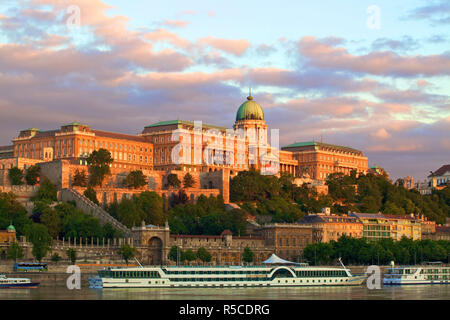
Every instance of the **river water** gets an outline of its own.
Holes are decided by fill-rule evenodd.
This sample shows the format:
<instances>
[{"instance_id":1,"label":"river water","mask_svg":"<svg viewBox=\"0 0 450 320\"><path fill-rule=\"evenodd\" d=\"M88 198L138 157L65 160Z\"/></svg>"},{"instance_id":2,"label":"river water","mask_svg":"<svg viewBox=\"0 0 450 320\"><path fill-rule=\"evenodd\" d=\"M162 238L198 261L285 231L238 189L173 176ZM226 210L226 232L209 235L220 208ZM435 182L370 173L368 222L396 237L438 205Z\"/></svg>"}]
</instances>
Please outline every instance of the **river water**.
<instances>
[{"instance_id":1,"label":"river water","mask_svg":"<svg viewBox=\"0 0 450 320\"><path fill-rule=\"evenodd\" d=\"M138 289L93 289L85 288L70 290L65 287L41 287L33 289L0 289L0 300L120 300L247 300L313 300L317 299L326 300L450 300L450 285L413 285L411 286L386 286L376 290L369 290L366 286L346 287L328 287L254 288L164 288Z\"/></svg>"}]
</instances>

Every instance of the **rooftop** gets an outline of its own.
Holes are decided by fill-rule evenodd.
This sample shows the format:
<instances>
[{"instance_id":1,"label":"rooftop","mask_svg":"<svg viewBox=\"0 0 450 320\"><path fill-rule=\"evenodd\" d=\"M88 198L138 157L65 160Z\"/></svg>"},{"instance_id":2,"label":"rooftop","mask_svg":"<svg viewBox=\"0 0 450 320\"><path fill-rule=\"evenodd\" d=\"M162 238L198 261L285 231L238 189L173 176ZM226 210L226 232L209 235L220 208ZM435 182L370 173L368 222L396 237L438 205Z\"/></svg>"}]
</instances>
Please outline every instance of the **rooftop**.
<instances>
[{"instance_id":1,"label":"rooftop","mask_svg":"<svg viewBox=\"0 0 450 320\"><path fill-rule=\"evenodd\" d=\"M437 176L441 176L445 174L446 172L450 172L450 164L446 164L448 165L444 165L437 170L435 171L427 177Z\"/></svg>"},{"instance_id":2,"label":"rooftop","mask_svg":"<svg viewBox=\"0 0 450 320\"><path fill-rule=\"evenodd\" d=\"M147 126L144 128L149 128L162 126L173 125L181 125L194 126L194 122L193 121L181 120L169 120L165 121L161 121ZM211 125L202 123L202 127L207 128L212 128L221 130L225 130L229 128L226 127Z\"/></svg>"},{"instance_id":3,"label":"rooftop","mask_svg":"<svg viewBox=\"0 0 450 320\"><path fill-rule=\"evenodd\" d=\"M287 148L303 147L312 146L319 146L332 148L336 148L351 152L355 152L360 153L362 152L359 150L344 146L329 144L321 142L312 141L309 141L305 142L296 142L292 144L282 147L282 149Z\"/></svg>"}]
</instances>

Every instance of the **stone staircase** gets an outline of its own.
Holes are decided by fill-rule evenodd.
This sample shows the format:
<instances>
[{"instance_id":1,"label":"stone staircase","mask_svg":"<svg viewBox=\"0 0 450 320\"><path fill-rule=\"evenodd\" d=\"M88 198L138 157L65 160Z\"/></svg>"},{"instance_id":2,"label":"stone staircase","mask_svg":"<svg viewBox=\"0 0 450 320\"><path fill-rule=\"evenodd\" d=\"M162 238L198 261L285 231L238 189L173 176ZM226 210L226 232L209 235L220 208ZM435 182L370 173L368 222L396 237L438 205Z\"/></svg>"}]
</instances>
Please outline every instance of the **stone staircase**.
<instances>
[{"instance_id":1,"label":"stone staircase","mask_svg":"<svg viewBox=\"0 0 450 320\"><path fill-rule=\"evenodd\" d=\"M123 232L125 237L131 237L131 230L114 218L107 212L101 207L93 202L85 196L77 191L73 189L66 188L61 190L59 195L60 201L75 201L77 208L85 213L93 216L98 219L102 225L109 223L114 227L119 230Z\"/></svg>"}]
</instances>

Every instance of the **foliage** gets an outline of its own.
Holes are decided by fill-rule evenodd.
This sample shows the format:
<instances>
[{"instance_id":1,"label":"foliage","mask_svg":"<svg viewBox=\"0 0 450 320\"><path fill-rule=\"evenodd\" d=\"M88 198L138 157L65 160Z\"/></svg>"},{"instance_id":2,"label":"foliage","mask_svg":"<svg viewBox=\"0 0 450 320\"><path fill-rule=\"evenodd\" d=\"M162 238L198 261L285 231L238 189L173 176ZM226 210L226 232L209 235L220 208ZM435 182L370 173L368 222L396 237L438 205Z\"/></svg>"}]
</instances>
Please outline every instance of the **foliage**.
<instances>
[{"instance_id":1,"label":"foliage","mask_svg":"<svg viewBox=\"0 0 450 320\"><path fill-rule=\"evenodd\" d=\"M16 200L16 196L12 193L0 193L0 230L4 230L11 224L15 227L17 236L25 235L25 228L33 222L28 218L26 209Z\"/></svg>"},{"instance_id":2,"label":"foliage","mask_svg":"<svg viewBox=\"0 0 450 320\"><path fill-rule=\"evenodd\" d=\"M244 248L244 252L243 253L242 258L244 262L249 263L253 262L254 258L254 253L248 246Z\"/></svg>"},{"instance_id":3,"label":"foliage","mask_svg":"<svg viewBox=\"0 0 450 320\"><path fill-rule=\"evenodd\" d=\"M131 188L137 189L146 186L148 182L146 177L141 170L137 170L135 171L131 171L127 176L123 182L126 187Z\"/></svg>"},{"instance_id":4,"label":"foliage","mask_svg":"<svg viewBox=\"0 0 450 320\"><path fill-rule=\"evenodd\" d=\"M54 253L51 257L51 261L57 263L61 260L61 256L57 253Z\"/></svg>"},{"instance_id":5,"label":"foliage","mask_svg":"<svg viewBox=\"0 0 450 320\"><path fill-rule=\"evenodd\" d=\"M136 248L133 247L126 243L122 245L121 246L118 250L118 253L126 263L128 266L128 261L136 255Z\"/></svg>"},{"instance_id":6,"label":"foliage","mask_svg":"<svg viewBox=\"0 0 450 320\"><path fill-rule=\"evenodd\" d=\"M35 185L38 183L40 175L41 169L39 166L35 165L32 166L27 169L27 171L25 177L26 183L29 185Z\"/></svg>"},{"instance_id":7,"label":"foliage","mask_svg":"<svg viewBox=\"0 0 450 320\"><path fill-rule=\"evenodd\" d=\"M192 175L188 172L187 172L184 177L183 180L183 187L186 188L190 188L194 185L195 181Z\"/></svg>"},{"instance_id":8,"label":"foliage","mask_svg":"<svg viewBox=\"0 0 450 320\"><path fill-rule=\"evenodd\" d=\"M99 205L99 202L97 198L97 194L95 190L92 186L93 185L88 185L88 186L84 192L83 194L90 200L96 204Z\"/></svg>"},{"instance_id":9,"label":"foliage","mask_svg":"<svg viewBox=\"0 0 450 320\"><path fill-rule=\"evenodd\" d=\"M138 226L142 224L140 223L145 220L145 215L142 209L138 207L136 203L133 199L128 199L126 198L122 200L118 206L117 215L117 219L126 226L130 228L134 226Z\"/></svg>"},{"instance_id":10,"label":"foliage","mask_svg":"<svg viewBox=\"0 0 450 320\"><path fill-rule=\"evenodd\" d=\"M50 249L52 242L52 238L47 229L44 225L35 223L26 226L25 233L27 238L29 242L33 243L32 253L35 258L40 262L45 256Z\"/></svg>"},{"instance_id":11,"label":"foliage","mask_svg":"<svg viewBox=\"0 0 450 320\"><path fill-rule=\"evenodd\" d=\"M24 174L23 170L22 170L17 167L12 167L14 168L9 169L8 175L11 183L13 185L21 185L23 184Z\"/></svg>"},{"instance_id":12,"label":"foliage","mask_svg":"<svg viewBox=\"0 0 450 320\"><path fill-rule=\"evenodd\" d=\"M72 265L75 265L77 258L77 252L74 248L71 248L67 249L66 253L69 260L71 261Z\"/></svg>"},{"instance_id":13,"label":"foliage","mask_svg":"<svg viewBox=\"0 0 450 320\"><path fill-rule=\"evenodd\" d=\"M204 247L200 247L197 251L196 253L196 257L203 262L210 262L212 257L210 252L206 249Z\"/></svg>"},{"instance_id":14,"label":"foliage","mask_svg":"<svg viewBox=\"0 0 450 320\"><path fill-rule=\"evenodd\" d=\"M179 180L177 175L172 173L167 176L167 187L179 188L181 184L180 180Z\"/></svg>"},{"instance_id":15,"label":"foliage","mask_svg":"<svg viewBox=\"0 0 450 320\"><path fill-rule=\"evenodd\" d=\"M144 215L144 221L149 224L159 225L163 225L165 221L165 218L163 210L163 200L156 192L145 191L140 194L134 199L137 205L142 211Z\"/></svg>"},{"instance_id":16,"label":"foliage","mask_svg":"<svg viewBox=\"0 0 450 320\"><path fill-rule=\"evenodd\" d=\"M177 194L174 193L170 195L169 199L169 203L171 207L174 207L180 204L186 204L189 200L188 196L187 195L183 189L180 189Z\"/></svg>"},{"instance_id":17,"label":"foliage","mask_svg":"<svg viewBox=\"0 0 450 320\"><path fill-rule=\"evenodd\" d=\"M88 178L85 170L81 170L76 169L75 174L74 172L73 180L72 184L73 186L86 187L88 183Z\"/></svg>"},{"instance_id":18,"label":"foliage","mask_svg":"<svg viewBox=\"0 0 450 320\"><path fill-rule=\"evenodd\" d=\"M113 161L111 154L108 150L101 148L92 152L87 159L87 162L89 166L89 171L90 175L89 180L89 184L94 186L98 186L102 184L105 177L111 173L110 169L110 165Z\"/></svg>"},{"instance_id":19,"label":"foliage","mask_svg":"<svg viewBox=\"0 0 450 320\"><path fill-rule=\"evenodd\" d=\"M7 252L7 259L15 260L13 261L16 262L18 258L19 259L23 258L23 250L21 246L16 242L14 242L8 247Z\"/></svg>"},{"instance_id":20,"label":"foliage","mask_svg":"<svg viewBox=\"0 0 450 320\"><path fill-rule=\"evenodd\" d=\"M52 237L52 238L56 238L58 237L61 230L61 221L59 213L54 209L50 207L47 207L43 209L43 213L40 217L40 222L47 228L49 233Z\"/></svg>"},{"instance_id":21,"label":"foliage","mask_svg":"<svg viewBox=\"0 0 450 320\"><path fill-rule=\"evenodd\" d=\"M175 245L171 247L168 254L168 259L175 262L182 261L183 261L182 256L183 251L177 246Z\"/></svg>"},{"instance_id":22,"label":"foliage","mask_svg":"<svg viewBox=\"0 0 450 320\"><path fill-rule=\"evenodd\" d=\"M303 257L311 264L326 264L335 263L340 256L345 264L359 264L366 265L375 264L386 265L393 261L398 264L417 264L426 261L439 261L448 262L450 254L450 241L414 240L405 237L400 240L395 242L391 239L382 239L375 242L362 238L359 239L343 236L337 241L332 241L329 243L314 243L306 246L303 253Z\"/></svg>"},{"instance_id":23,"label":"foliage","mask_svg":"<svg viewBox=\"0 0 450 320\"><path fill-rule=\"evenodd\" d=\"M36 195L33 199L33 201L45 201L50 202L57 201L57 190L56 185L51 182L46 176L40 184L40 187Z\"/></svg>"},{"instance_id":24,"label":"foliage","mask_svg":"<svg viewBox=\"0 0 450 320\"><path fill-rule=\"evenodd\" d=\"M196 255L191 249L187 249L184 253L183 256L183 260L186 261L190 262L195 260L196 259Z\"/></svg>"}]
</instances>

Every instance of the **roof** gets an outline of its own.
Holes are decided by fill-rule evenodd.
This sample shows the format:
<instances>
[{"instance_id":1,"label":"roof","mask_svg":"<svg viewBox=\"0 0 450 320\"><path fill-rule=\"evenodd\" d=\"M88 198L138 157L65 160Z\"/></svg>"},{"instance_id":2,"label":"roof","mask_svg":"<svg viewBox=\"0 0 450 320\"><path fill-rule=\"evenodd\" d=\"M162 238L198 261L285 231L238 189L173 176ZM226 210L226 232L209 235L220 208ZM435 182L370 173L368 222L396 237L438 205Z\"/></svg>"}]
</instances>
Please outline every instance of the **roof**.
<instances>
[{"instance_id":1,"label":"roof","mask_svg":"<svg viewBox=\"0 0 450 320\"><path fill-rule=\"evenodd\" d=\"M9 225L7 229L9 231L16 231L15 227L13 225Z\"/></svg>"},{"instance_id":2,"label":"roof","mask_svg":"<svg viewBox=\"0 0 450 320\"><path fill-rule=\"evenodd\" d=\"M351 216L329 215L323 215L311 214L313 215L308 215L299 220L298 223L304 224L307 223L360 223L357 219L357 217ZM337 221L340 220L342 221Z\"/></svg>"},{"instance_id":3,"label":"roof","mask_svg":"<svg viewBox=\"0 0 450 320\"><path fill-rule=\"evenodd\" d=\"M359 218L374 219L380 218L385 219L387 219L384 214L376 213L352 213L350 214Z\"/></svg>"},{"instance_id":4,"label":"roof","mask_svg":"<svg viewBox=\"0 0 450 320\"><path fill-rule=\"evenodd\" d=\"M149 128L161 126L174 125L182 125L182 124L190 126L194 126L194 122L193 121L179 120L168 120L166 121L162 121L146 126L145 127L145 128ZM226 127L211 125L202 123L202 127L207 128L211 128L223 130L229 129Z\"/></svg>"},{"instance_id":5,"label":"roof","mask_svg":"<svg viewBox=\"0 0 450 320\"><path fill-rule=\"evenodd\" d=\"M448 165L444 165L437 170L435 171L427 177L437 176L441 176L445 174L446 172L450 172L450 164L446 164Z\"/></svg>"},{"instance_id":6,"label":"roof","mask_svg":"<svg viewBox=\"0 0 450 320\"><path fill-rule=\"evenodd\" d=\"M14 150L14 146L13 145L10 145L6 146L0 146L0 152L5 151L12 151Z\"/></svg>"},{"instance_id":7,"label":"roof","mask_svg":"<svg viewBox=\"0 0 450 320\"><path fill-rule=\"evenodd\" d=\"M295 264L297 263L293 262L282 259L276 255L274 254L272 254L268 259L263 262L263 263L268 264Z\"/></svg>"},{"instance_id":8,"label":"roof","mask_svg":"<svg viewBox=\"0 0 450 320\"><path fill-rule=\"evenodd\" d=\"M116 133L98 130L91 130L91 132L95 133L96 136L103 137L111 138L116 139L131 140L140 142L144 142L149 143L145 138L138 136L130 135L126 134Z\"/></svg>"},{"instance_id":9,"label":"roof","mask_svg":"<svg viewBox=\"0 0 450 320\"><path fill-rule=\"evenodd\" d=\"M245 102L241 104L241 105L238 110L236 116L236 121L243 120L264 120L264 114L263 110L259 104L257 102L253 101L253 97L249 96Z\"/></svg>"},{"instance_id":10,"label":"roof","mask_svg":"<svg viewBox=\"0 0 450 320\"><path fill-rule=\"evenodd\" d=\"M348 151L362 153L362 151L348 147L344 146L329 144L320 142L312 141L309 141L305 142L296 142L287 146L283 147L282 148L282 149L287 148L303 147L312 146L320 146L334 148L342 149Z\"/></svg>"}]
</instances>

